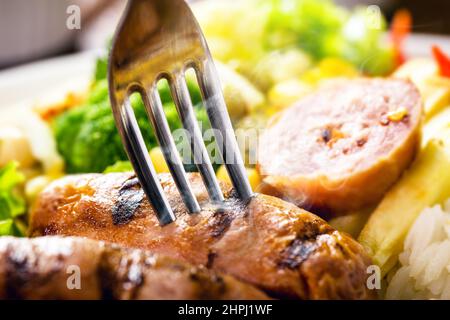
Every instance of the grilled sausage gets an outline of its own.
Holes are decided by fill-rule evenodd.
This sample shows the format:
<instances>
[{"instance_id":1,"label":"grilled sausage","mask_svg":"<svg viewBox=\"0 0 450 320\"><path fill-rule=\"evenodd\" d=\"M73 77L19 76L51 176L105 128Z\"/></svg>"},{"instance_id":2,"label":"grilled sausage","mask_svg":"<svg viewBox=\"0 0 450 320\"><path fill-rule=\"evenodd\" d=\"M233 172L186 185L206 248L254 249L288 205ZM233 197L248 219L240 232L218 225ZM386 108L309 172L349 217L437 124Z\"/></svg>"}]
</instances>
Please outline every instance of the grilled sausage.
<instances>
[{"instance_id":1,"label":"grilled sausage","mask_svg":"<svg viewBox=\"0 0 450 320\"><path fill-rule=\"evenodd\" d=\"M258 152L258 167L266 186L264 192L281 197L304 208L332 215L339 215L376 204L412 161L418 145L422 110L421 99L418 91L413 84L405 80L389 79L357 79L337 82L325 86L275 117L261 137Z\"/></svg>"},{"instance_id":2,"label":"grilled sausage","mask_svg":"<svg viewBox=\"0 0 450 320\"><path fill-rule=\"evenodd\" d=\"M0 240L0 299L163 299L266 299L266 295L252 286L240 282L229 276L224 276L208 270L136 249L124 249L119 246L82 238L44 237L32 239L22 239L3 236ZM80 280L75 279L79 271Z\"/></svg>"},{"instance_id":3,"label":"grilled sausage","mask_svg":"<svg viewBox=\"0 0 450 320\"><path fill-rule=\"evenodd\" d=\"M366 269L370 261L359 244L348 236L336 231L320 218L280 199L263 195L256 195L247 206L237 200L228 184L221 184L226 200L221 207L208 202L207 193L198 174L189 174L190 183L202 207L201 213L189 215L170 175L160 175L161 184L177 217L174 223L161 227L136 178L130 173L119 174L70 176L54 182L40 195L31 218L31 235L73 235L114 242L130 247L142 248L158 254L162 254L191 263L227 273L264 290L273 297L282 297L308 299L364 299L374 297L374 293L366 288Z\"/></svg>"}]
</instances>

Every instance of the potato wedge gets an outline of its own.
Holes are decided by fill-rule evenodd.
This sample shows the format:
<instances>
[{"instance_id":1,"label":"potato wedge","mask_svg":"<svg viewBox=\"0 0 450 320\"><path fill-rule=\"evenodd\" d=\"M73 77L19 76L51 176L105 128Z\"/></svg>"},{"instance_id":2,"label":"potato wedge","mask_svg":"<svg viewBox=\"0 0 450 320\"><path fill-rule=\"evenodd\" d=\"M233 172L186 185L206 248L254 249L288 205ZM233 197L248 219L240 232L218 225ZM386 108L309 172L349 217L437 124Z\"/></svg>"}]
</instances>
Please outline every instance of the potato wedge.
<instances>
[{"instance_id":1,"label":"potato wedge","mask_svg":"<svg viewBox=\"0 0 450 320\"><path fill-rule=\"evenodd\" d=\"M334 217L327 222L333 227L339 231L349 233L353 238L357 238L365 225L374 209L375 208L367 208L356 212L352 212L346 215L342 216Z\"/></svg>"},{"instance_id":2,"label":"potato wedge","mask_svg":"<svg viewBox=\"0 0 450 320\"><path fill-rule=\"evenodd\" d=\"M394 72L393 76L399 78L410 79L418 88L423 98L425 118L429 119L441 111L450 104L450 79L443 77L439 75L439 68L434 60L426 58L416 58L408 61L400 67Z\"/></svg>"},{"instance_id":3,"label":"potato wedge","mask_svg":"<svg viewBox=\"0 0 450 320\"><path fill-rule=\"evenodd\" d=\"M414 84L420 88L422 85L428 78L439 75L439 69L437 65L434 60L427 58L414 58L409 60L398 68L393 74L394 77L400 78L407 79L411 80Z\"/></svg>"},{"instance_id":4,"label":"potato wedge","mask_svg":"<svg viewBox=\"0 0 450 320\"><path fill-rule=\"evenodd\" d=\"M6 126L0 126L0 168L4 166L11 161L16 161L20 164L21 168L30 168L36 163L36 159L33 155L29 141L26 136L19 128L12 126Z\"/></svg>"},{"instance_id":5,"label":"potato wedge","mask_svg":"<svg viewBox=\"0 0 450 320\"><path fill-rule=\"evenodd\" d=\"M237 73L226 65L216 62L216 66L221 79L223 92L230 117L234 120L240 119L244 116L265 105L266 101L264 95L245 77Z\"/></svg>"},{"instance_id":6,"label":"potato wedge","mask_svg":"<svg viewBox=\"0 0 450 320\"><path fill-rule=\"evenodd\" d=\"M450 103L450 79L438 76L434 76L427 79L422 85L419 89L423 98L425 118L427 120L429 119L447 107Z\"/></svg>"},{"instance_id":7,"label":"potato wedge","mask_svg":"<svg viewBox=\"0 0 450 320\"><path fill-rule=\"evenodd\" d=\"M450 129L446 139L432 139L425 148L420 152L418 157L411 167L386 195L376 209L363 229L358 240L365 248L375 263L381 267L383 276L397 263L398 255L402 249L405 236L413 223L423 209L446 200L450 195Z\"/></svg>"},{"instance_id":8,"label":"potato wedge","mask_svg":"<svg viewBox=\"0 0 450 320\"><path fill-rule=\"evenodd\" d=\"M312 91L313 87L305 82L300 80L295 79L278 83L269 90L268 95L268 99L271 106L274 110L276 112L290 106Z\"/></svg>"},{"instance_id":9,"label":"potato wedge","mask_svg":"<svg viewBox=\"0 0 450 320\"><path fill-rule=\"evenodd\" d=\"M424 148L431 139L436 138L445 138L445 134L449 135L450 127L450 104L447 107L426 122L422 130L422 148Z\"/></svg>"},{"instance_id":10,"label":"potato wedge","mask_svg":"<svg viewBox=\"0 0 450 320\"><path fill-rule=\"evenodd\" d=\"M266 99L263 93L258 90L247 78L237 72L229 66L218 61L215 61L215 63L219 77L221 81L222 89L228 112L232 120L236 121L262 107L266 104ZM192 69L188 69L187 76L188 80L192 80L193 83L197 82L195 73Z\"/></svg>"}]
</instances>

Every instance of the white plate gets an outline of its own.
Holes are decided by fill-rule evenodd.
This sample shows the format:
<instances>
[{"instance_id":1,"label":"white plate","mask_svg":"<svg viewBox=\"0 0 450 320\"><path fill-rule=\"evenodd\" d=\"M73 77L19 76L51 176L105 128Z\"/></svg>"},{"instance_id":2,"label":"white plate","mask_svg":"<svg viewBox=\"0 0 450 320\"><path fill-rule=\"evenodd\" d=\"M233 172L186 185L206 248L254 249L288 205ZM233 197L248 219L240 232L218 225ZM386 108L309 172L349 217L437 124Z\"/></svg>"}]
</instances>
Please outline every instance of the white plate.
<instances>
[{"instance_id":1,"label":"white plate","mask_svg":"<svg viewBox=\"0 0 450 320\"><path fill-rule=\"evenodd\" d=\"M87 86L91 78L96 58L101 52L85 52L83 53L61 57L30 64L0 72L0 109L9 108L19 108L29 106L46 101L54 101L62 97L69 91L76 91ZM409 57L420 56L430 56L430 47L434 44L439 45L444 51L450 53L450 37L425 35L426 34L413 34L407 41L405 47L406 52Z\"/></svg>"},{"instance_id":2,"label":"white plate","mask_svg":"<svg viewBox=\"0 0 450 320\"><path fill-rule=\"evenodd\" d=\"M97 56L99 56L100 52L85 52L77 54L59 57L17 67L0 72L0 109L9 109L33 105L42 101L53 101L63 97L68 91L76 91L86 87L90 81Z\"/></svg>"}]
</instances>

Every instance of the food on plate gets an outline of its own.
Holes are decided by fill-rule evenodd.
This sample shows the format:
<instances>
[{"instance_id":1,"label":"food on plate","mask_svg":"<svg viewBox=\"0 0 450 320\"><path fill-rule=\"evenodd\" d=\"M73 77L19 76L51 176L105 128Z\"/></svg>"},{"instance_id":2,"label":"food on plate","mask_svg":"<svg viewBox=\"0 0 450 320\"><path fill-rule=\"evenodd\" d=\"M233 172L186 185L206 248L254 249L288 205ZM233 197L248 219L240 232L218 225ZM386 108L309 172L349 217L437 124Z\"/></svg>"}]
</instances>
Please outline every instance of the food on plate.
<instances>
[{"instance_id":1,"label":"food on plate","mask_svg":"<svg viewBox=\"0 0 450 320\"><path fill-rule=\"evenodd\" d=\"M51 176L61 176L64 165L61 157L56 150L55 139L47 123L43 121L41 117L30 108L19 107L15 108L0 108L0 147L0 168L8 162L13 161L18 163L21 171L25 174L27 178L32 178L37 174L45 174Z\"/></svg>"},{"instance_id":2,"label":"food on plate","mask_svg":"<svg viewBox=\"0 0 450 320\"><path fill-rule=\"evenodd\" d=\"M397 69L393 75L395 77L407 79L411 80L418 88L421 94L423 100L425 117L428 120L435 115L450 105L450 78L444 77L440 75L438 64L434 60L423 58L416 58L409 60Z\"/></svg>"},{"instance_id":3,"label":"food on plate","mask_svg":"<svg viewBox=\"0 0 450 320\"><path fill-rule=\"evenodd\" d=\"M64 157L67 172L72 173L95 172L101 172L118 161L122 161L127 159L126 155L116 128L109 100L106 79L101 79L94 83L88 98L84 105L72 108L64 112L53 119L52 124L59 153ZM157 141L150 124L142 101L139 95L133 95L131 103L149 149L157 145ZM173 131L182 127L173 103L162 95L162 99L169 125ZM202 109L196 108L198 119L202 119L206 128L206 112ZM197 102L201 99L197 97Z\"/></svg>"},{"instance_id":4,"label":"food on plate","mask_svg":"<svg viewBox=\"0 0 450 320\"><path fill-rule=\"evenodd\" d=\"M390 35L392 43L393 43L395 59L399 65L403 64L407 60L404 50L404 43L412 28L412 18L411 14L408 10L404 9L399 9L395 14L392 21L390 29Z\"/></svg>"},{"instance_id":5,"label":"food on plate","mask_svg":"<svg viewBox=\"0 0 450 320\"><path fill-rule=\"evenodd\" d=\"M450 197L450 140L448 135L446 140L431 140L426 147L422 150L414 163L403 176L398 183L392 187L372 214L360 235L358 240L365 248L376 264L380 267L384 275L397 263L398 254L402 251L404 239L417 216L426 208L443 202Z\"/></svg>"},{"instance_id":6,"label":"food on plate","mask_svg":"<svg viewBox=\"0 0 450 320\"><path fill-rule=\"evenodd\" d=\"M202 267L197 267L166 257L152 254L143 250L122 248L121 246L75 237L44 237L32 239L21 239L3 236L0 240L0 299L119 299L123 300L134 299L267 299L266 295L260 291L229 276L219 274ZM78 272L80 279L76 278Z\"/></svg>"},{"instance_id":7,"label":"food on plate","mask_svg":"<svg viewBox=\"0 0 450 320\"><path fill-rule=\"evenodd\" d=\"M450 78L436 77L431 77L425 82L421 92L424 99L424 107L426 118L427 120L438 113L442 111L450 105Z\"/></svg>"},{"instance_id":8,"label":"food on plate","mask_svg":"<svg viewBox=\"0 0 450 320\"><path fill-rule=\"evenodd\" d=\"M17 128L13 126L7 126L3 127L0 127L0 167L4 166L11 161L16 161L22 166L26 168L30 167L34 164L36 160L33 155L31 149L30 144L28 140L23 132Z\"/></svg>"},{"instance_id":9,"label":"food on plate","mask_svg":"<svg viewBox=\"0 0 450 320\"><path fill-rule=\"evenodd\" d=\"M25 176L17 170L18 164L15 162L10 162L0 169L0 236L7 235L14 235L18 236L23 234L24 229L23 222L20 221L20 217L26 212L26 206L24 198L17 191L17 187L25 181Z\"/></svg>"},{"instance_id":10,"label":"food on plate","mask_svg":"<svg viewBox=\"0 0 450 320\"><path fill-rule=\"evenodd\" d=\"M314 93L304 98L272 119L260 140L258 154L258 168L265 184L269 185L277 195L302 207L312 208L326 214L339 215L376 204L413 160L419 145L422 110L420 94L412 82L396 79L357 79L334 82L326 85Z\"/></svg>"},{"instance_id":11,"label":"food on plate","mask_svg":"<svg viewBox=\"0 0 450 320\"><path fill-rule=\"evenodd\" d=\"M265 105L265 96L247 79L223 63L215 62L216 67L221 81L223 93L227 107L228 112L232 120L237 120L261 108Z\"/></svg>"},{"instance_id":12,"label":"food on plate","mask_svg":"<svg viewBox=\"0 0 450 320\"><path fill-rule=\"evenodd\" d=\"M219 73L227 106L255 196L247 203L240 202L232 189L227 171L208 132L210 125L193 70L186 70L186 80L196 116L226 200L222 205L211 203L198 173L187 173L203 211L189 216L173 181L139 94L131 95L131 104L144 137L149 155L178 220L172 224L161 227L135 176L120 139L109 102L106 51L98 58L89 85L78 92L57 91L63 100L21 108L15 105L0 110L0 236L30 236L36 239L0 238L0 298L179 299L257 299L276 298L327 299L422 298L445 299L450 297L449 223L450 173L450 57L441 47L432 46L428 57L409 57L404 46L413 24L411 14L403 9L394 14L389 30L380 9L374 6L345 9L328 0L254 0L238 1L219 0L194 2L191 6L204 31ZM183 128L167 82L163 79L157 85L170 130ZM78 264L82 269L83 290L67 290L68 267ZM188 140L179 139L174 135L187 172L198 171L195 163L185 156ZM380 269L381 290L371 290L368 282L375 263Z\"/></svg>"},{"instance_id":13,"label":"food on plate","mask_svg":"<svg viewBox=\"0 0 450 320\"><path fill-rule=\"evenodd\" d=\"M268 93L268 98L272 108L276 112L281 110L289 106L298 101L298 100L312 91L312 86L306 82L296 79L294 80L289 80L281 82L273 86Z\"/></svg>"},{"instance_id":14,"label":"food on plate","mask_svg":"<svg viewBox=\"0 0 450 320\"><path fill-rule=\"evenodd\" d=\"M450 265L450 199L448 199L445 206L438 205L424 209L415 221L413 225L410 229L404 243L404 247L399 259L400 267L394 271L387 290L386 299L437 299L450 300L450 270L448 266Z\"/></svg>"},{"instance_id":15,"label":"food on plate","mask_svg":"<svg viewBox=\"0 0 450 320\"><path fill-rule=\"evenodd\" d=\"M128 160L116 128L109 100L106 73L102 71L106 58L98 61L94 81L83 103L65 109L59 113L52 111L53 117L49 117L45 110L41 110L42 117L51 123L55 136L58 150L64 159L67 173L79 173L102 172L117 162ZM265 98L249 81L223 64L218 64L218 70L222 81L225 98L231 117L236 118L242 117L264 104ZM131 103L141 130L144 136L148 149L155 148L158 144L144 107L142 99L139 95L134 94L131 98ZM167 82L161 81L159 85L160 96L169 126L172 131L183 128L175 106L172 100L169 87ZM203 108L201 95L193 73L188 73L187 82L196 115L203 132L210 128L205 108ZM194 170L196 166L187 166L188 171ZM180 152L186 148L179 146Z\"/></svg>"},{"instance_id":16,"label":"food on plate","mask_svg":"<svg viewBox=\"0 0 450 320\"><path fill-rule=\"evenodd\" d=\"M354 78L360 75L359 71L355 66L348 62L344 60L336 58L324 58L314 67L304 73L301 78L304 82L312 84L317 84L324 80L328 79L339 78Z\"/></svg>"},{"instance_id":17,"label":"food on plate","mask_svg":"<svg viewBox=\"0 0 450 320\"><path fill-rule=\"evenodd\" d=\"M333 229L323 220L308 212L274 197L257 194L247 206L233 196L232 188L226 184L220 184L227 201L220 207L209 202L207 194L199 174L189 174L190 183L202 207L201 214L189 215L170 175L160 175L160 181L177 218L173 224L161 227L134 175L130 173L102 174L68 176L54 182L40 195L31 217L30 236L57 235L83 236L94 239L114 242L130 247L146 249L157 254L161 254L197 265L204 265L211 269L224 272L256 286L275 297L310 299L366 299L376 297L376 292L366 287L366 269L371 263L360 245L348 236Z\"/></svg>"},{"instance_id":18,"label":"food on plate","mask_svg":"<svg viewBox=\"0 0 450 320\"><path fill-rule=\"evenodd\" d=\"M282 81L301 76L302 68L277 63L271 67L267 67L267 62L276 61L277 52L291 52L290 49L301 50L310 58L305 60L305 55L293 54L288 56L296 61L297 66L307 66L308 61L316 62L330 57L343 59L362 69L363 72L372 75L385 75L395 67L395 59L394 45L385 37L386 25L383 15L378 12L376 16L376 27L366 22L372 17L366 8L360 7L350 11L327 0L300 0L288 2L281 0L266 1L262 0L235 1L223 0L219 1L202 1L193 6L193 10L205 34L214 58L233 66L255 83L262 83L261 89L268 88L273 80L281 79L277 76L282 69ZM261 64L262 70L258 69Z\"/></svg>"},{"instance_id":19,"label":"food on plate","mask_svg":"<svg viewBox=\"0 0 450 320\"><path fill-rule=\"evenodd\" d=\"M301 50L297 48L289 48L291 49L278 50L265 53L259 58L256 68L246 70L243 74L248 74L249 78L264 92L266 92L271 88L278 83L298 78L308 70L312 65L311 58Z\"/></svg>"},{"instance_id":20,"label":"food on plate","mask_svg":"<svg viewBox=\"0 0 450 320\"><path fill-rule=\"evenodd\" d=\"M367 222L374 209L373 207L369 207L358 211L350 212L343 216L339 216L331 218L328 222L331 226L338 230L342 232L346 232L354 238L357 239L360 233Z\"/></svg>"},{"instance_id":21,"label":"food on plate","mask_svg":"<svg viewBox=\"0 0 450 320\"><path fill-rule=\"evenodd\" d=\"M392 76L411 80L420 90L425 82L430 78L438 75L438 67L436 63L432 59L426 58L411 58L401 65L393 72Z\"/></svg>"},{"instance_id":22,"label":"food on plate","mask_svg":"<svg viewBox=\"0 0 450 320\"><path fill-rule=\"evenodd\" d=\"M443 139L447 139L450 131L450 103L449 106L441 112L436 115L427 121L423 128L422 147L425 147L430 140L434 138Z\"/></svg>"},{"instance_id":23,"label":"food on plate","mask_svg":"<svg viewBox=\"0 0 450 320\"><path fill-rule=\"evenodd\" d=\"M86 92L67 92L62 99L58 99L50 103L46 101L33 107L34 111L45 121L50 121L55 117L63 112L72 108L73 106L80 105L86 100ZM103 59L97 59L99 60L98 64L103 63Z\"/></svg>"},{"instance_id":24,"label":"food on plate","mask_svg":"<svg viewBox=\"0 0 450 320\"><path fill-rule=\"evenodd\" d=\"M450 77L450 57L437 46L433 46L432 48L432 52L435 59L439 67L440 75L444 77Z\"/></svg>"},{"instance_id":25,"label":"food on plate","mask_svg":"<svg viewBox=\"0 0 450 320\"><path fill-rule=\"evenodd\" d=\"M253 191L257 190L261 182L260 176L259 175L256 169L252 168L247 168L246 170L248 179ZM217 178L221 181L231 184L232 182L229 176L225 165L223 165L216 171Z\"/></svg>"}]
</instances>

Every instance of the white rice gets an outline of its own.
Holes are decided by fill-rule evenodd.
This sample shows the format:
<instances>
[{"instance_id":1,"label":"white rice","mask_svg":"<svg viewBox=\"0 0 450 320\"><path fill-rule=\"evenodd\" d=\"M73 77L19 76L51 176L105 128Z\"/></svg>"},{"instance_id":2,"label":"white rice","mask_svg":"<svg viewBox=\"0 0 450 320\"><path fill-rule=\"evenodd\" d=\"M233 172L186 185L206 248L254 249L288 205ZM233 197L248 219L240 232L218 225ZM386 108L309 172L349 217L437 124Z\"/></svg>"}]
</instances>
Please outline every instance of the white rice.
<instances>
[{"instance_id":1,"label":"white rice","mask_svg":"<svg viewBox=\"0 0 450 320\"><path fill-rule=\"evenodd\" d=\"M450 300L450 198L443 207L438 205L431 208L426 208L418 217L409 232L404 243L404 250L399 257L399 262L400 268L396 271L389 282L386 294L386 299L441 299Z\"/></svg>"}]
</instances>

